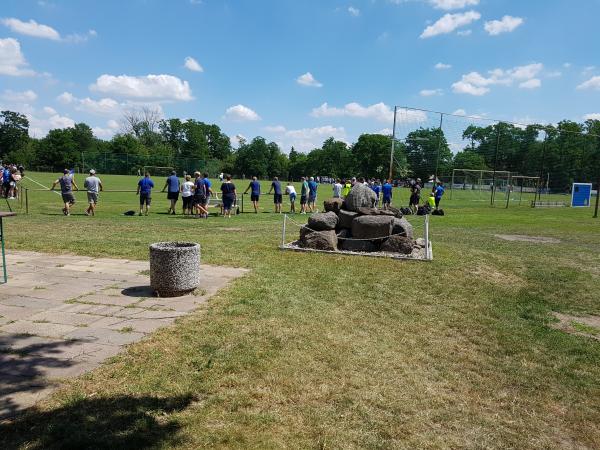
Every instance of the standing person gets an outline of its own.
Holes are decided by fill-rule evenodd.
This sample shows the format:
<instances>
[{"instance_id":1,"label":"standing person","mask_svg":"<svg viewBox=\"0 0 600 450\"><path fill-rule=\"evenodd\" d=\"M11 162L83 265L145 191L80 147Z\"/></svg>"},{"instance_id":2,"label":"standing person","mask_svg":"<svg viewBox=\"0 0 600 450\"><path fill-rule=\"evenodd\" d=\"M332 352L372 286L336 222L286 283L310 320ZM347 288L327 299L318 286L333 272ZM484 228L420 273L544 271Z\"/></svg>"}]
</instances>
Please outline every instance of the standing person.
<instances>
[{"instance_id":1,"label":"standing person","mask_svg":"<svg viewBox=\"0 0 600 450\"><path fill-rule=\"evenodd\" d=\"M274 192L274 200L275 212L277 213L281 213L282 197L282 190L280 180L279 182L278 177L274 177L271 187L268 193L269 195L273 190Z\"/></svg>"},{"instance_id":2,"label":"standing person","mask_svg":"<svg viewBox=\"0 0 600 450\"><path fill-rule=\"evenodd\" d=\"M338 178L333 185L333 198L341 198L342 196L342 192L343 186L341 183L340 179Z\"/></svg>"},{"instance_id":3,"label":"standing person","mask_svg":"<svg viewBox=\"0 0 600 450\"><path fill-rule=\"evenodd\" d=\"M389 179L383 184L382 189L383 207L384 209L388 209L391 204L392 198L393 186L390 179Z\"/></svg>"},{"instance_id":4,"label":"standing person","mask_svg":"<svg viewBox=\"0 0 600 450\"><path fill-rule=\"evenodd\" d=\"M235 186L231 181L231 175L227 175L226 180L221 186L222 197L223 209L223 216L230 218L231 216L231 210L233 205L236 200L237 194Z\"/></svg>"},{"instance_id":5,"label":"standing person","mask_svg":"<svg viewBox=\"0 0 600 450\"><path fill-rule=\"evenodd\" d=\"M375 192L376 196L376 205L379 206L380 198L380 196L382 188L379 180L375 180L371 186L369 187Z\"/></svg>"},{"instance_id":6,"label":"standing person","mask_svg":"<svg viewBox=\"0 0 600 450\"><path fill-rule=\"evenodd\" d=\"M346 198L350 192L352 188L352 185L350 181L348 180L344 180L341 195L342 193L342 198Z\"/></svg>"},{"instance_id":7,"label":"standing person","mask_svg":"<svg viewBox=\"0 0 600 450\"><path fill-rule=\"evenodd\" d=\"M301 177L301 183L302 181L301 189L301 193L300 200L301 210L300 214L306 214L306 208L309 189L309 187L308 182L307 182L305 177Z\"/></svg>"},{"instance_id":8,"label":"standing person","mask_svg":"<svg viewBox=\"0 0 600 450\"><path fill-rule=\"evenodd\" d=\"M94 216L98 201L99 192L103 190L103 186L101 180L97 177L94 169L90 169L88 177L84 181L84 187L87 192L88 207L85 212L86 215L90 215Z\"/></svg>"},{"instance_id":9,"label":"standing person","mask_svg":"<svg viewBox=\"0 0 600 450\"><path fill-rule=\"evenodd\" d=\"M139 180L137 187L136 195L139 195L139 199L140 207L139 216L142 216L144 208L145 206L145 215L147 216L150 208L151 202L151 196L152 188L154 188L154 184L150 177L149 172L145 172L144 177Z\"/></svg>"},{"instance_id":10,"label":"standing person","mask_svg":"<svg viewBox=\"0 0 600 450\"><path fill-rule=\"evenodd\" d=\"M294 214L295 214L295 206L296 196L297 196L295 188L291 182L288 182L285 193L289 195L290 205L290 212Z\"/></svg>"},{"instance_id":11,"label":"standing person","mask_svg":"<svg viewBox=\"0 0 600 450\"><path fill-rule=\"evenodd\" d=\"M255 212L258 213L259 205L259 200L261 191L260 182L257 181L257 177L253 175L252 180L247 188L244 192L245 195L251 189L251 199Z\"/></svg>"},{"instance_id":12,"label":"standing person","mask_svg":"<svg viewBox=\"0 0 600 450\"><path fill-rule=\"evenodd\" d=\"M308 206L310 210L311 213L316 212L316 208L315 203L316 205L317 192L318 186L313 177L310 177L308 184L309 191Z\"/></svg>"},{"instance_id":13,"label":"standing person","mask_svg":"<svg viewBox=\"0 0 600 450\"><path fill-rule=\"evenodd\" d=\"M2 196L4 197L8 197L8 195L10 187L10 179L11 173L8 164L5 164L2 173Z\"/></svg>"},{"instance_id":14,"label":"standing person","mask_svg":"<svg viewBox=\"0 0 600 450\"><path fill-rule=\"evenodd\" d=\"M199 171L194 173L195 178L194 187L194 198L193 202L196 213L196 218L208 218L208 211L206 207L208 202L207 196L208 194L206 184Z\"/></svg>"},{"instance_id":15,"label":"standing person","mask_svg":"<svg viewBox=\"0 0 600 450\"><path fill-rule=\"evenodd\" d=\"M73 188L78 191L78 188L72 177L70 176L70 172L68 169L64 169L63 176L56 180L54 182L50 190L54 190L57 184L60 184L61 190L61 194L64 205L64 207L62 210L64 215L70 216L70 211L75 202L75 199L73 193Z\"/></svg>"},{"instance_id":16,"label":"standing person","mask_svg":"<svg viewBox=\"0 0 600 450\"><path fill-rule=\"evenodd\" d=\"M445 189L442 182L438 181L436 186L434 190L435 204L435 210L439 209L439 204L443 195L445 191Z\"/></svg>"},{"instance_id":17,"label":"standing person","mask_svg":"<svg viewBox=\"0 0 600 450\"><path fill-rule=\"evenodd\" d=\"M219 176L219 181L222 182L223 182L224 178L224 175L222 171Z\"/></svg>"},{"instance_id":18,"label":"standing person","mask_svg":"<svg viewBox=\"0 0 600 450\"><path fill-rule=\"evenodd\" d=\"M17 169L17 168L13 166L11 170L11 174L9 183L10 185L8 198L10 199L14 199L18 198L18 184L21 179L21 177L20 173Z\"/></svg>"},{"instance_id":19,"label":"standing person","mask_svg":"<svg viewBox=\"0 0 600 450\"><path fill-rule=\"evenodd\" d=\"M421 187L421 179L417 178L415 182L411 184L410 190L411 194L409 202L409 207L414 215L417 213L420 201L422 185Z\"/></svg>"},{"instance_id":20,"label":"standing person","mask_svg":"<svg viewBox=\"0 0 600 450\"><path fill-rule=\"evenodd\" d=\"M180 182L174 169L166 180L165 185L161 192L164 192L167 188L167 197L170 201L170 204L167 215L168 214L176 215L175 207L179 197L180 189Z\"/></svg>"},{"instance_id":21,"label":"standing person","mask_svg":"<svg viewBox=\"0 0 600 450\"><path fill-rule=\"evenodd\" d=\"M194 186L194 182L191 181L191 177L188 173L185 177L185 181L181 185L181 192L183 207L183 214L186 215L186 214L191 215L192 213L192 206Z\"/></svg>"}]
</instances>

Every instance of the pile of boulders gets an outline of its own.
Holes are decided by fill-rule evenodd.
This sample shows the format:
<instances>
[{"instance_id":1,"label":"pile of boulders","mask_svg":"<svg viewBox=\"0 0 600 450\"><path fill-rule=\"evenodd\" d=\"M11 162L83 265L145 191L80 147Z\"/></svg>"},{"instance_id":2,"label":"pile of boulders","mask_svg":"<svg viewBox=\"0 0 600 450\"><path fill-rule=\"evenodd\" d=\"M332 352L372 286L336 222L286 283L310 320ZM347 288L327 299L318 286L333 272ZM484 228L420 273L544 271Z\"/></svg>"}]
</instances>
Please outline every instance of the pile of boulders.
<instances>
[{"instance_id":1,"label":"pile of boulders","mask_svg":"<svg viewBox=\"0 0 600 450\"><path fill-rule=\"evenodd\" d=\"M403 216L400 210L396 208L381 209L376 207L377 198L373 190L358 182L345 199L334 198L323 201L325 212L312 214L308 220L308 224L300 228L300 239L293 244L302 248L333 251L366 252L381 252L408 255L419 253L424 247L423 239L414 240L412 225Z\"/></svg>"}]
</instances>

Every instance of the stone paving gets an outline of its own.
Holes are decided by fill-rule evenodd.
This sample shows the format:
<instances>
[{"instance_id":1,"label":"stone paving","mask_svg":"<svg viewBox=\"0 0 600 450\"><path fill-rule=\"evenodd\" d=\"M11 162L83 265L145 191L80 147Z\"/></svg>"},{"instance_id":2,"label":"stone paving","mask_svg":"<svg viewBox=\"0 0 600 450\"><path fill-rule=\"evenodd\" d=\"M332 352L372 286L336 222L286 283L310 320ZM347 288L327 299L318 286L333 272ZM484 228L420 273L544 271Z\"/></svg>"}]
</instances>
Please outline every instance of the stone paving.
<instances>
[{"instance_id":1,"label":"stone paving","mask_svg":"<svg viewBox=\"0 0 600 450\"><path fill-rule=\"evenodd\" d=\"M193 295L174 298L154 298L149 283L148 262L66 255L54 255L32 252L11 252L7 254L8 284L0 286L0 419L9 417L31 406L54 390L64 378L74 377L94 369L106 359L119 353L123 346L140 340L158 328L172 324L177 318L188 314L232 280L245 274L248 270L205 265L201 266L202 287Z\"/></svg>"}]
</instances>

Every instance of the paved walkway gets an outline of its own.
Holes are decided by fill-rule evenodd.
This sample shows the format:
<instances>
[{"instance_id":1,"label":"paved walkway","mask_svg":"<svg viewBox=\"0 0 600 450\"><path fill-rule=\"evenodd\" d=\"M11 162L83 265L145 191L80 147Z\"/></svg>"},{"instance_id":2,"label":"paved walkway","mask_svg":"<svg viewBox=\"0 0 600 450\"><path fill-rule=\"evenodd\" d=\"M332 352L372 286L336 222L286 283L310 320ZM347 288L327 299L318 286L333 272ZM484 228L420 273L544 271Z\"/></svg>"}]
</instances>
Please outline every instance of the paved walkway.
<instances>
[{"instance_id":1,"label":"paved walkway","mask_svg":"<svg viewBox=\"0 0 600 450\"><path fill-rule=\"evenodd\" d=\"M232 280L248 272L242 269L202 265L202 289L194 295L174 298L154 298L149 285L148 262L64 255L51 255L33 252L11 252L7 256L9 283L0 287L0 419L9 417L34 404L54 390L63 378L75 377L98 366L106 359L119 353L123 346L140 340L158 328L169 325L176 319L192 311Z\"/></svg>"}]
</instances>

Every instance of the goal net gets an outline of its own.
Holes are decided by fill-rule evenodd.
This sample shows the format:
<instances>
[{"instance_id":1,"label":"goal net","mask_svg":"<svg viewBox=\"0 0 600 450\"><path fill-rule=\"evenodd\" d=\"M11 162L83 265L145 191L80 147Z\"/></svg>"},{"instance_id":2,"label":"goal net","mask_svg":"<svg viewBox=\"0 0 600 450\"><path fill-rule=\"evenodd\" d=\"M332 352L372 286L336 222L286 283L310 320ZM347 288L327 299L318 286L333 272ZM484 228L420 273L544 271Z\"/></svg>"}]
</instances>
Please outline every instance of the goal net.
<instances>
[{"instance_id":1,"label":"goal net","mask_svg":"<svg viewBox=\"0 0 600 450\"><path fill-rule=\"evenodd\" d=\"M139 175L144 175L145 172L149 172L151 176L159 177L163 176L167 176L171 175L171 172L176 169L174 167L160 166L143 166L138 174Z\"/></svg>"},{"instance_id":2,"label":"goal net","mask_svg":"<svg viewBox=\"0 0 600 450\"><path fill-rule=\"evenodd\" d=\"M450 198L455 199L479 201L490 201L493 194L495 200L499 200L506 196L510 186L511 172L507 171L497 171L470 169L462 169L453 169L450 186Z\"/></svg>"}]
</instances>

